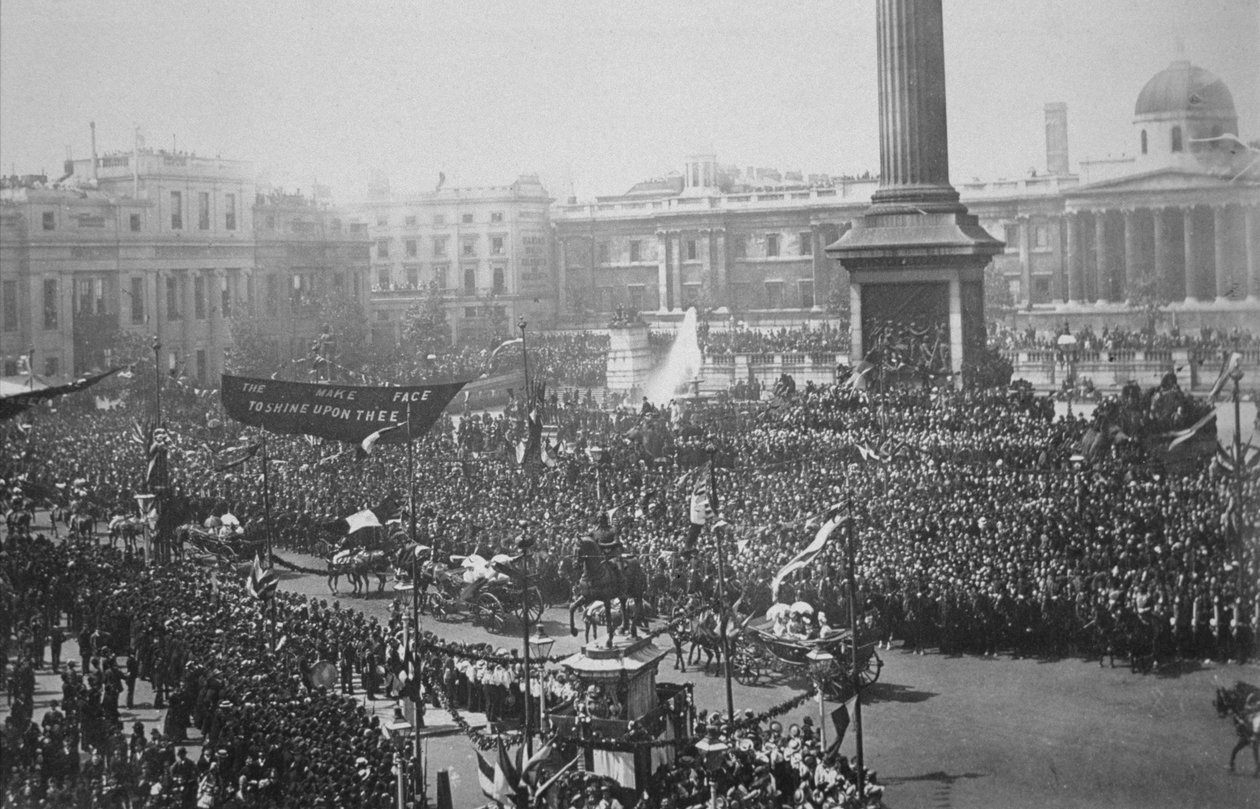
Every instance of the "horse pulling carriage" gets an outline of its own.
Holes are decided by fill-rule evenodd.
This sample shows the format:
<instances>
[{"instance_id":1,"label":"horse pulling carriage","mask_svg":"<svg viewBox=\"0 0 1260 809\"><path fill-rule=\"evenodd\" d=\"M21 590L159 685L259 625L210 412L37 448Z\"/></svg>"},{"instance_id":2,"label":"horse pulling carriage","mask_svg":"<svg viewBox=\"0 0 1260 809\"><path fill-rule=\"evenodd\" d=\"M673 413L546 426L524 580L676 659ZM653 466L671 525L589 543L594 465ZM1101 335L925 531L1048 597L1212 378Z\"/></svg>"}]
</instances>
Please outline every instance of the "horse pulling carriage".
<instances>
[{"instance_id":1,"label":"horse pulling carriage","mask_svg":"<svg viewBox=\"0 0 1260 809\"><path fill-rule=\"evenodd\" d=\"M828 653L834 660L821 684L824 696L829 699L842 699L852 694L853 636L848 630L834 630L821 637L810 639L776 635L771 631L772 621L756 625L747 625L735 636L731 656L732 675L741 684L754 685L774 672L782 676L799 676L818 677L811 667L815 660L809 656L814 653ZM859 635L857 651L857 675L859 687L863 688L877 681L883 664L876 651L876 638L866 639Z\"/></svg>"}]
</instances>

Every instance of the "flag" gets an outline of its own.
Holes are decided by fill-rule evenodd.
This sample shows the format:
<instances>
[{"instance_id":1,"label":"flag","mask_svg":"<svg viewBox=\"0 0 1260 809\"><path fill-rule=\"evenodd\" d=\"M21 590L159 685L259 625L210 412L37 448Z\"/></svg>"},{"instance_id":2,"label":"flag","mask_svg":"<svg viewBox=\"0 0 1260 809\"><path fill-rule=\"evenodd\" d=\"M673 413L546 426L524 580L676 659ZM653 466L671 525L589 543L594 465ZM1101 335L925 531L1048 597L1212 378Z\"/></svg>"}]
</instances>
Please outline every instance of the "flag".
<instances>
[{"instance_id":1,"label":"flag","mask_svg":"<svg viewBox=\"0 0 1260 809\"><path fill-rule=\"evenodd\" d=\"M880 451L860 443L856 443L855 445L863 461L868 462L885 462L889 460L888 456Z\"/></svg>"},{"instance_id":2,"label":"flag","mask_svg":"<svg viewBox=\"0 0 1260 809\"><path fill-rule=\"evenodd\" d=\"M358 457L363 458L370 456L375 445L382 438L409 426L409 422L401 422L376 431L364 438L359 446Z\"/></svg>"},{"instance_id":3,"label":"flag","mask_svg":"<svg viewBox=\"0 0 1260 809\"><path fill-rule=\"evenodd\" d=\"M380 528L382 525L377 516L371 509L364 509L345 518L345 522L349 525L347 533L352 534L361 529L373 527Z\"/></svg>"},{"instance_id":4,"label":"flag","mask_svg":"<svg viewBox=\"0 0 1260 809\"><path fill-rule=\"evenodd\" d=\"M1237 352L1233 352L1222 364L1222 369L1217 380L1208 394L1208 400L1214 402L1216 398L1223 390L1226 384L1230 379L1230 375L1239 369L1243 355Z\"/></svg>"},{"instance_id":5,"label":"flag","mask_svg":"<svg viewBox=\"0 0 1260 809\"><path fill-rule=\"evenodd\" d=\"M1165 437L1171 438L1172 440L1168 447L1170 450L1187 441L1194 437L1200 430L1210 422L1215 420L1216 416L1215 411L1210 411L1190 427L1183 430L1165 434Z\"/></svg>"},{"instance_id":6,"label":"flag","mask_svg":"<svg viewBox=\"0 0 1260 809\"><path fill-rule=\"evenodd\" d=\"M486 761L479 751L475 751L478 762L478 781L484 796L498 804L509 802L515 794L516 773L508 757L503 741L499 738L497 758L493 765Z\"/></svg>"},{"instance_id":7,"label":"flag","mask_svg":"<svg viewBox=\"0 0 1260 809\"><path fill-rule=\"evenodd\" d=\"M513 346L523 344L523 338L510 339L502 343L492 351L486 363L486 367L492 366L496 357L503 351Z\"/></svg>"},{"instance_id":8,"label":"flag","mask_svg":"<svg viewBox=\"0 0 1260 809\"><path fill-rule=\"evenodd\" d=\"M216 472L223 472L240 466L255 457L262 446L262 442L260 441L248 446L233 448L227 452L233 452L244 450L244 454L239 458L214 467Z\"/></svg>"},{"instance_id":9,"label":"flag","mask_svg":"<svg viewBox=\"0 0 1260 809\"><path fill-rule=\"evenodd\" d=\"M547 742L531 757L524 763L521 769L520 777L522 784L537 784L537 779L538 771L542 763L546 761L550 756L553 750L553 742Z\"/></svg>"},{"instance_id":10,"label":"flag","mask_svg":"<svg viewBox=\"0 0 1260 809\"><path fill-rule=\"evenodd\" d=\"M820 528L813 541L793 558L777 572L771 583L772 595L777 599L778 590L783 580L793 572L807 566L820 554L843 519L837 507Z\"/></svg>"},{"instance_id":11,"label":"flag","mask_svg":"<svg viewBox=\"0 0 1260 809\"><path fill-rule=\"evenodd\" d=\"M699 470L692 488L689 512L691 525L703 526L714 513L716 504L709 487L709 465L707 464Z\"/></svg>"},{"instance_id":12,"label":"flag","mask_svg":"<svg viewBox=\"0 0 1260 809\"><path fill-rule=\"evenodd\" d=\"M273 597L278 585L278 577L274 570L263 568L260 554L256 554L246 586L248 593L255 599L265 600Z\"/></svg>"},{"instance_id":13,"label":"flag","mask_svg":"<svg viewBox=\"0 0 1260 809\"><path fill-rule=\"evenodd\" d=\"M858 696L856 694L832 711L831 716L835 733L835 741L831 746L832 750L838 748L842 743L853 713Z\"/></svg>"}]
</instances>

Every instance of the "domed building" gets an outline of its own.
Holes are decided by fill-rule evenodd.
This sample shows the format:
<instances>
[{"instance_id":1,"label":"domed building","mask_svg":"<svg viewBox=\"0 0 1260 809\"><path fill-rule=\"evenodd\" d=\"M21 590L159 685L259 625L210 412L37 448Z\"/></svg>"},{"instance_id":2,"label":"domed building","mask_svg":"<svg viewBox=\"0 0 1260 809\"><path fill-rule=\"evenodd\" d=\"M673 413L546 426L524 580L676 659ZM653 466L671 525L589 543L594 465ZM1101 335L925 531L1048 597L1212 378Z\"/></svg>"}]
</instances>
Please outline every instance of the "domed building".
<instances>
[{"instance_id":1,"label":"domed building","mask_svg":"<svg viewBox=\"0 0 1260 809\"><path fill-rule=\"evenodd\" d=\"M1153 77L1143 88L1138 97L1134 114L1139 165L1181 165L1193 168L1203 157L1220 164L1219 155L1229 153L1230 142L1215 140L1225 135L1238 136L1238 124L1232 95L1224 83L1214 74L1187 61L1179 60Z\"/></svg>"}]
</instances>

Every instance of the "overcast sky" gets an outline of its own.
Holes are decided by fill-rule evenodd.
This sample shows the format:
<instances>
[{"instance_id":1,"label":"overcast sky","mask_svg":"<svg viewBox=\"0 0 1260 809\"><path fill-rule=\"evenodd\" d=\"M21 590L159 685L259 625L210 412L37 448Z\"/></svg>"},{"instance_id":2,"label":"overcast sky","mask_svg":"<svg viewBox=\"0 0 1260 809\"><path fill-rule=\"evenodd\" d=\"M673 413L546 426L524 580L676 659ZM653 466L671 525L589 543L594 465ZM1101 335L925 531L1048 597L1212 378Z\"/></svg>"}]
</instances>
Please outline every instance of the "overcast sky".
<instances>
[{"instance_id":1,"label":"overcast sky","mask_svg":"<svg viewBox=\"0 0 1260 809\"><path fill-rule=\"evenodd\" d=\"M580 196L618 193L636 181L680 168L686 153L714 150L722 163L850 174L878 168L873 0L662 0L658 2L415 0L408 2L301 0L186 2L179 0L5 0L0 6L0 166L5 173L58 172L68 145L80 159L90 153L88 121L96 120L99 152L130 149L136 123L151 146L250 160L275 184L308 189L315 177L343 200L362 197L370 170L385 170L397 190L431 189L440 170L460 185L509 184L518 173L539 172L557 197L572 183ZM1043 103L1068 102L1071 161L1130 151L1133 104L1144 83L1180 55L1220 76L1233 92L1244 139L1260 137L1260 0L945 0L945 24L952 180L1010 177L1045 168Z\"/></svg>"}]
</instances>

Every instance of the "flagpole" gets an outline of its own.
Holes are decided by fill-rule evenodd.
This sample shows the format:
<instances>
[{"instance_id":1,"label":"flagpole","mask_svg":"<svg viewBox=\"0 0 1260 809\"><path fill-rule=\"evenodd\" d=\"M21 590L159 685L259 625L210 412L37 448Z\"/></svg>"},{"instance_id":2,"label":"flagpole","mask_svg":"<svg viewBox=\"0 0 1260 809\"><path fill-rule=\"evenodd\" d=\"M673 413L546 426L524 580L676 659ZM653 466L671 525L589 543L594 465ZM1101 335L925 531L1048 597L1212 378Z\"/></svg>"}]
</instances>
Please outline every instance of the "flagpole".
<instances>
[{"instance_id":1,"label":"flagpole","mask_svg":"<svg viewBox=\"0 0 1260 809\"><path fill-rule=\"evenodd\" d=\"M859 643L856 603L855 549L854 518L852 506L852 495L850 490L848 501L849 518L846 530L847 579L848 587L848 606L851 634L851 667L852 685L855 696L853 716L855 727L858 796L864 796L864 757L858 649Z\"/></svg>"},{"instance_id":2,"label":"flagpole","mask_svg":"<svg viewBox=\"0 0 1260 809\"><path fill-rule=\"evenodd\" d=\"M727 612L726 600L727 596L723 540L715 522L713 532L717 553L720 592L719 601L722 611L722 619L720 624L722 653L723 657L727 719L728 723L734 721L733 689L728 632L730 617ZM709 497L711 502L715 502L717 498L715 474L715 464L716 446L710 442L705 448L709 458Z\"/></svg>"},{"instance_id":3,"label":"flagpole","mask_svg":"<svg viewBox=\"0 0 1260 809\"><path fill-rule=\"evenodd\" d=\"M270 461L266 434L264 431L262 439L263 494L264 508L264 525L265 545L267 557L267 567L272 567L272 551L271 518L269 488L269 467Z\"/></svg>"},{"instance_id":4,"label":"flagpole","mask_svg":"<svg viewBox=\"0 0 1260 809\"><path fill-rule=\"evenodd\" d=\"M1231 370L1230 375L1233 385L1234 437L1234 472L1233 479L1234 499L1233 508L1234 526L1237 533L1238 549L1238 593L1237 598L1241 599L1245 588L1246 578L1244 560L1245 541L1242 520L1243 475L1245 466L1241 441L1240 396L1240 383L1243 376L1240 362ZM1215 407L1214 396L1211 405Z\"/></svg>"},{"instance_id":5,"label":"flagpole","mask_svg":"<svg viewBox=\"0 0 1260 809\"><path fill-rule=\"evenodd\" d=\"M416 543L416 526L414 456L411 421L411 404L409 400L407 410L407 470L408 484L409 540L412 546L412 580L412 631L411 636L413 676L421 680L413 688L413 703L415 718L413 740L413 763L415 775L415 786L416 806L427 807L427 788L421 752L419 725L422 698L419 689L424 686L421 671L421 661L419 601L419 579L418 554L415 549Z\"/></svg>"}]
</instances>

